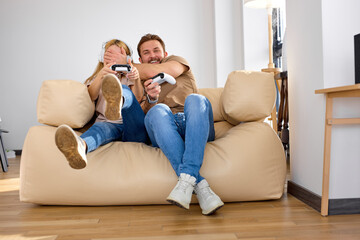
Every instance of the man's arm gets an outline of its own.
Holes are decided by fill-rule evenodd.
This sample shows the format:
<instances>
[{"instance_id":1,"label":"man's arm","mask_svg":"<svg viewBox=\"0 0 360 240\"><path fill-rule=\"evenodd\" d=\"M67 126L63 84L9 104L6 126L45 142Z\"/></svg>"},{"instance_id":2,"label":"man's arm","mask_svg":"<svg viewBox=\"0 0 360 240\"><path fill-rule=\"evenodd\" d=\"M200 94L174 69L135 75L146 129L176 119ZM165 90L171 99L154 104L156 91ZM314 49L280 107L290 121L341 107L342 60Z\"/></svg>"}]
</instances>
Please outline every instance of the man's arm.
<instances>
[{"instance_id":1,"label":"man's arm","mask_svg":"<svg viewBox=\"0 0 360 240\"><path fill-rule=\"evenodd\" d=\"M140 74L140 78L143 80L149 79L153 77L159 73L164 72L176 78L182 74L183 73L189 70L189 67L182 64L182 63L175 61L168 61L168 62L157 64L149 64L145 63L139 64L134 64L138 70Z\"/></svg>"}]
</instances>

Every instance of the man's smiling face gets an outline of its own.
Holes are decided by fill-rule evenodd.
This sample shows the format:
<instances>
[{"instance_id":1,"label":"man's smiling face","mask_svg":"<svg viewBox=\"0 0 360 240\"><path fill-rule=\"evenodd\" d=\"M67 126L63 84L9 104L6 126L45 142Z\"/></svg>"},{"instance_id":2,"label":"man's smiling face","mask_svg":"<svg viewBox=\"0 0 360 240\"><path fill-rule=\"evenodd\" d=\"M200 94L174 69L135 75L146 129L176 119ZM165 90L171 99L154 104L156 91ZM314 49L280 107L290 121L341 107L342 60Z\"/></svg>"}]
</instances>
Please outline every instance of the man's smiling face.
<instances>
[{"instance_id":1,"label":"man's smiling face","mask_svg":"<svg viewBox=\"0 0 360 240\"><path fill-rule=\"evenodd\" d=\"M159 64L161 60L167 56L167 52L164 52L164 51L159 41L155 40L151 40L143 43L140 47L140 56L139 60L141 63L158 64Z\"/></svg>"}]
</instances>

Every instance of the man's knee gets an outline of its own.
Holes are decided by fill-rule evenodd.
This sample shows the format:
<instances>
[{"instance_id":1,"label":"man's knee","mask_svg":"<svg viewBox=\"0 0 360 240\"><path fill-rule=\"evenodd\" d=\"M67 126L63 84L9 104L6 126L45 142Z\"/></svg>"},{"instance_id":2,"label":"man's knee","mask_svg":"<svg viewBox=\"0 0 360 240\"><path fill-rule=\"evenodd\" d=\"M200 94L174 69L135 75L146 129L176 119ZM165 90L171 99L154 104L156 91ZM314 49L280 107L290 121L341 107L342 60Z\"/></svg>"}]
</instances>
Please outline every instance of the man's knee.
<instances>
[{"instance_id":1,"label":"man's knee","mask_svg":"<svg viewBox=\"0 0 360 240\"><path fill-rule=\"evenodd\" d=\"M211 105L209 101L205 96L198 94L191 94L186 98L185 103L186 108L192 108L200 110L210 110L208 109L212 106Z\"/></svg>"},{"instance_id":2,"label":"man's knee","mask_svg":"<svg viewBox=\"0 0 360 240\"><path fill-rule=\"evenodd\" d=\"M160 121L167 115L172 114L171 110L170 109L167 105L163 104L160 103L151 108L148 112L145 117L145 125L146 127L149 126L150 122L155 121Z\"/></svg>"}]
</instances>

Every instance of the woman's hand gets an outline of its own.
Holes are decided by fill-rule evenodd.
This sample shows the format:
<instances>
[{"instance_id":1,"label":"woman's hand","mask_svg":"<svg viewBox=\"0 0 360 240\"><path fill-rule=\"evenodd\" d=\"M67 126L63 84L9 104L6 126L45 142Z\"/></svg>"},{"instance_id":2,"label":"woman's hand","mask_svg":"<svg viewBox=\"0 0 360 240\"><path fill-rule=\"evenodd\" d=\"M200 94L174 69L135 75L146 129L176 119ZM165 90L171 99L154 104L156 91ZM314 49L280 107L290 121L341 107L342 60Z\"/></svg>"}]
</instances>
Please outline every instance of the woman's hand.
<instances>
[{"instance_id":1,"label":"woman's hand","mask_svg":"<svg viewBox=\"0 0 360 240\"><path fill-rule=\"evenodd\" d=\"M114 62L112 63L108 63L107 65L103 65L105 66L98 72L97 77L102 80L103 79L105 75L110 74L115 74L116 76L116 71L113 71L111 68L112 65L115 64Z\"/></svg>"},{"instance_id":2,"label":"woman's hand","mask_svg":"<svg viewBox=\"0 0 360 240\"><path fill-rule=\"evenodd\" d=\"M128 63L131 67L132 68L131 72L127 73L126 77L130 80L134 81L140 78L139 72L138 72L137 68L132 65L134 64L132 64L130 59L129 58Z\"/></svg>"}]
</instances>

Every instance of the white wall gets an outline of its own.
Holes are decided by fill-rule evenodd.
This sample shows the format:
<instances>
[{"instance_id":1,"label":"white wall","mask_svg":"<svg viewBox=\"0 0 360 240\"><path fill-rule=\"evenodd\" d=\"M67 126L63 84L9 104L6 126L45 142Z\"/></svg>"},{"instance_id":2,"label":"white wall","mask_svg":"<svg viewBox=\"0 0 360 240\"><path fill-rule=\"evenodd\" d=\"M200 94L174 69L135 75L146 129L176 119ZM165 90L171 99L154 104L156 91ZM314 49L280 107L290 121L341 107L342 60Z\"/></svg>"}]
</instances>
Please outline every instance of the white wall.
<instances>
[{"instance_id":1,"label":"white wall","mask_svg":"<svg viewBox=\"0 0 360 240\"><path fill-rule=\"evenodd\" d=\"M244 52L244 69L248 70L252 70L259 71L264 68L268 67L269 60L268 37L268 25L267 10L254 8L244 7L243 11L244 13Z\"/></svg>"},{"instance_id":2,"label":"white wall","mask_svg":"<svg viewBox=\"0 0 360 240\"><path fill-rule=\"evenodd\" d=\"M353 37L356 33L360 33L360 18L358 12L360 5L359 0L346 0L342 1L330 0L287 0L287 51L289 82L291 171L292 181L309 190L319 195L322 195L322 174L324 141L325 99L323 95L315 95L314 90L319 89L354 84L354 66ZM330 185L329 198L360 198L360 176L357 172L360 168L360 125L351 126L334 126L332 134ZM360 99L350 98L352 99L336 99L334 103L334 117L358 117L360 113Z\"/></svg>"},{"instance_id":3,"label":"white wall","mask_svg":"<svg viewBox=\"0 0 360 240\"><path fill-rule=\"evenodd\" d=\"M243 28L243 5L242 1L236 0L214 0L214 16L216 51L216 66L218 66L216 73L217 87L224 87L228 74L233 71L236 70L244 69L244 51Z\"/></svg>"},{"instance_id":4,"label":"white wall","mask_svg":"<svg viewBox=\"0 0 360 240\"><path fill-rule=\"evenodd\" d=\"M149 32L160 35L165 42L168 53L185 57L191 65L199 87L215 87L223 85L228 72L242 68L242 31L232 31L241 25L242 10L234 9L242 6L238 0L154 0L135 0L131 1L119 0L58 0L0 0L0 68L1 72L0 85L0 107L1 127L11 132L4 135L5 145L7 149L21 149L24 140L29 127L37 125L36 112L36 100L42 81L49 79L70 79L82 82L92 73L96 65L102 43L112 38L119 38L124 40L133 48L137 62L136 46L141 36ZM224 62L216 60L217 50L223 49L226 54ZM217 4L221 1L222 10L214 10ZM227 16L227 12L232 6L231 17ZM236 38L240 41L230 41Z\"/></svg>"},{"instance_id":5,"label":"white wall","mask_svg":"<svg viewBox=\"0 0 360 240\"><path fill-rule=\"evenodd\" d=\"M291 163L291 173L292 181L316 193L321 195L322 169L324 122L324 116L325 112L323 96L315 95L314 90L323 88L323 62L321 12L321 1L317 0L296 0L294 1L287 1L287 25L286 34L289 86L289 112Z\"/></svg>"},{"instance_id":6,"label":"white wall","mask_svg":"<svg viewBox=\"0 0 360 240\"><path fill-rule=\"evenodd\" d=\"M355 84L354 67L354 35L360 34L360 1L356 0L347 0L337 1L335 0L327 1L322 0L322 5L324 60L324 88ZM360 125L340 125L333 127L332 135L331 164L330 175L331 175L329 192L330 198L360 198L360 176L359 172L360 166ZM355 118L360 116L360 98L352 98L348 99L334 99L334 117ZM333 16L339 16L336 20Z\"/></svg>"}]
</instances>

